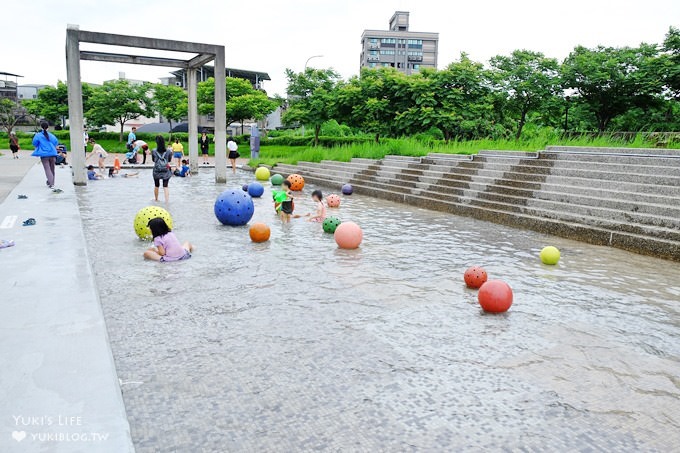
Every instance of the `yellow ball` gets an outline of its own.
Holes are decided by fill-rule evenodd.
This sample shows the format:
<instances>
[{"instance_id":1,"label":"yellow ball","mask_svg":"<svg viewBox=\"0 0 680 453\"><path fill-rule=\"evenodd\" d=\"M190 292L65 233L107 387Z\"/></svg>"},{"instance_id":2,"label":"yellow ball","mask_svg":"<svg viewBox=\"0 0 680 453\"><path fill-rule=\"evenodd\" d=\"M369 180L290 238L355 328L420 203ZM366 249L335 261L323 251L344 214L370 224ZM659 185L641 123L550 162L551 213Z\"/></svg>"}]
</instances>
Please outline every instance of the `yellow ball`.
<instances>
[{"instance_id":1,"label":"yellow ball","mask_svg":"<svg viewBox=\"0 0 680 453\"><path fill-rule=\"evenodd\" d=\"M557 264L560 258L560 250L553 246L547 246L541 250L540 254L540 258L543 263L547 265L553 265Z\"/></svg>"},{"instance_id":2,"label":"yellow ball","mask_svg":"<svg viewBox=\"0 0 680 453\"><path fill-rule=\"evenodd\" d=\"M152 238L151 232L148 226L148 223L151 219L159 217L164 220L171 230L173 227L173 222L170 213L166 210L157 206L147 206L147 207L140 209L137 213L134 220L134 229L139 238L143 240L151 240Z\"/></svg>"},{"instance_id":3,"label":"yellow ball","mask_svg":"<svg viewBox=\"0 0 680 453\"><path fill-rule=\"evenodd\" d=\"M259 167L255 172L256 179L261 181L265 181L269 180L270 176L270 172L268 168L264 167Z\"/></svg>"}]
</instances>

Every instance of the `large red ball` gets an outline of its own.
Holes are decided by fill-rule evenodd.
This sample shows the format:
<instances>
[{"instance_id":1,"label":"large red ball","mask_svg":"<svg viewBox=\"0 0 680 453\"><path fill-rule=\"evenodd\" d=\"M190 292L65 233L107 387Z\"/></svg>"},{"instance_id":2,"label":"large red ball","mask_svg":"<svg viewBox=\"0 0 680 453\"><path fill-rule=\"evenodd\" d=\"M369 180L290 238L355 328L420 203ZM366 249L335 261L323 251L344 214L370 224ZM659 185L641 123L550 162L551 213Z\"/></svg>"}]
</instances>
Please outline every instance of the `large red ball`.
<instances>
[{"instance_id":1,"label":"large red ball","mask_svg":"<svg viewBox=\"0 0 680 453\"><path fill-rule=\"evenodd\" d=\"M503 281L499 280L490 280L482 285L478 293L478 300L483 310L487 312L498 313L504 312L508 310L512 304L513 300L513 292L509 285Z\"/></svg>"},{"instance_id":2,"label":"large red ball","mask_svg":"<svg viewBox=\"0 0 680 453\"><path fill-rule=\"evenodd\" d=\"M476 289L481 287L488 279L487 273L484 268L478 266L474 266L467 269L464 274L464 281L468 287Z\"/></svg>"}]
</instances>

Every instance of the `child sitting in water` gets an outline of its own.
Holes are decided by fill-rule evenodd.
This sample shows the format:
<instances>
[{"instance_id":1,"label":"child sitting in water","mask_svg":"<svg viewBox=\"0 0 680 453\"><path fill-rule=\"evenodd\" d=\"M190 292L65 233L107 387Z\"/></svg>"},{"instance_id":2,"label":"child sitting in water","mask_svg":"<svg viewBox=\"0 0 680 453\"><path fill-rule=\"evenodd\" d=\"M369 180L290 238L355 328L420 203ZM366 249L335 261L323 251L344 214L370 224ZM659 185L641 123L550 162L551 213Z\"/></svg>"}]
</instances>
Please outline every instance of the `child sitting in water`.
<instances>
[{"instance_id":1,"label":"child sitting in water","mask_svg":"<svg viewBox=\"0 0 680 453\"><path fill-rule=\"evenodd\" d=\"M288 223L293 213L294 207L293 197L290 189L292 184L288 180L284 180L282 184L283 191L273 191L274 205L275 209L284 223Z\"/></svg>"},{"instance_id":2,"label":"child sitting in water","mask_svg":"<svg viewBox=\"0 0 680 453\"><path fill-rule=\"evenodd\" d=\"M174 175L180 177L186 177L191 176L191 173L189 165L189 161L185 159L181 160L182 165L181 168L177 169L173 172Z\"/></svg>"},{"instance_id":3,"label":"child sitting in water","mask_svg":"<svg viewBox=\"0 0 680 453\"><path fill-rule=\"evenodd\" d=\"M158 217L147 222L152 234L154 246L145 251L143 256L147 259L163 262L177 261L189 259L193 250L193 245L187 241L181 244L175 235L162 218Z\"/></svg>"},{"instance_id":4,"label":"child sitting in water","mask_svg":"<svg viewBox=\"0 0 680 453\"><path fill-rule=\"evenodd\" d=\"M98 180L103 178L103 176L102 175L95 172L94 167L93 165L89 165L87 168L87 174L88 180Z\"/></svg>"},{"instance_id":5,"label":"child sitting in water","mask_svg":"<svg viewBox=\"0 0 680 453\"><path fill-rule=\"evenodd\" d=\"M311 195L313 200L316 204L316 211L314 215L308 214L308 216L312 216L307 221L314 222L323 222L326 217L326 208L323 202L323 196L321 190L314 190Z\"/></svg>"}]
</instances>

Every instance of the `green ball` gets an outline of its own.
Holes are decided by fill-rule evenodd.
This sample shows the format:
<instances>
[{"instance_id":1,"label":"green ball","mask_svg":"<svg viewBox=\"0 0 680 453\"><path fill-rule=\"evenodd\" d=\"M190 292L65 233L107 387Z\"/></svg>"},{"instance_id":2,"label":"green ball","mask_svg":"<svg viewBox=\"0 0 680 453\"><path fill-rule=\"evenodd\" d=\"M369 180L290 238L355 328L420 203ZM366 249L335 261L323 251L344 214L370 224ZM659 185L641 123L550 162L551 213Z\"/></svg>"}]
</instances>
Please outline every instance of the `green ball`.
<instances>
[{"instance_id":1,"label":"green ball","mask_svg":"<svg viewBox=\"0 0 680 453\"><path fill-rule=\"evenodd\" d=\"M147 207L140 209L135 216L133 225L135 232L141 240L152 240L152 235L147 223L152 219L159 217L164 220L171 230L173 227L173 221L169 212L161 207L155 206L147 206Z\"/></svg>"},{"instance_id":2,"label":"green ball","mask_svg":"<svg viewBox=\"0 0 680 453\"><path fill-rule=\"evenodd\" d=\"M541 250L540 255L541 262L547 265L556 265L560 258L560 250L553 246L547 246Z\"/></svg>"},{"instance_id":3,"label":"green ball","mask_svg":"<svg viewBox=\"0 0 680 453\"><path fill-rule=\"evenodd\" d=\"M270 179L272 185L279 186L283 183L284 179L285 178L281 175L279 174L275 174L271 177L271 181Z\"/></svg>"},{"instance_id":4,"label":"green ball","mask_svg":"<svg viewBox=\"0 0 680 453\"><path fill-rule=\"evenodd\" d=\"M256 179L260 181L264 181L268 180L270 176L270 172L268 168L264 167L259 167L255 172Z\"/></svg>"},{"instance_id":5,"label":"green ball","mask_svg":"<svg viewBox=\"0 0 680 453\"><path fill-rule=\"evenodd\" d=\"M336 217L330 216L332 217L326 217L322 224L324 232L328 233L333 234L339 225L342 223L341 220Z\"/></svg>"}]
</instances>

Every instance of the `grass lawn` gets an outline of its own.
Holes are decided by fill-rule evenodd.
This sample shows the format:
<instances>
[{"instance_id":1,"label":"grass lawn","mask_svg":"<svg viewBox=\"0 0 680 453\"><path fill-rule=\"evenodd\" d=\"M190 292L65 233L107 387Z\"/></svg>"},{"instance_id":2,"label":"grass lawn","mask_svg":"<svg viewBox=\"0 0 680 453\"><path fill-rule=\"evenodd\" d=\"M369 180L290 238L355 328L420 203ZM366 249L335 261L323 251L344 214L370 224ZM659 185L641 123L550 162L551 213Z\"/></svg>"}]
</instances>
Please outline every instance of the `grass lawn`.
<instances>
[{"instance_id":1,"label":"grass lawn","mask_svg":"<svg viewBox=\"0 0 680 453\"><path fill-rule=\"evenodd\" d=\"M296 164L300 161L319 162L323 160L348 161L352 158L363 158L380 159L387 155L422 156L432 153L467 154L475 154L482 150L503 150L536 151L542 150L549 145L576 146L654 148L656 143L644 140L639 136L634 141L616 140L609 137L581 138L566 139L561 137L541 136L534 139L524 140L504 139L500 140L484 139L464 141L452 141L447 144L442 143L428 144L412 139L387 139L379 144L373 143L363 143L331 148L316 147L262 146L260 150L260 158L251 160L248 165L255 167L260 164L271 165L278 163ZM680 143L676 142L667 146L673 148L680 148ZM248 151L241 152L242 157L247 157Z\"/></svg>"}]
</instances>

